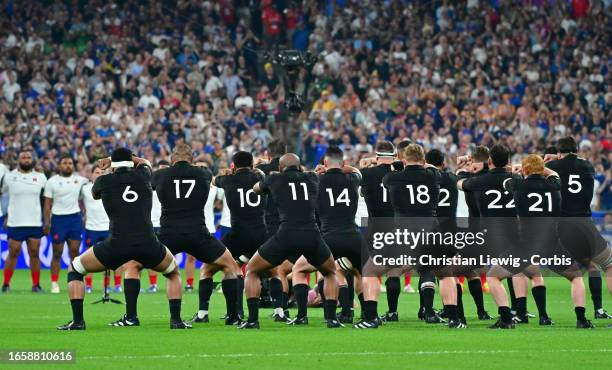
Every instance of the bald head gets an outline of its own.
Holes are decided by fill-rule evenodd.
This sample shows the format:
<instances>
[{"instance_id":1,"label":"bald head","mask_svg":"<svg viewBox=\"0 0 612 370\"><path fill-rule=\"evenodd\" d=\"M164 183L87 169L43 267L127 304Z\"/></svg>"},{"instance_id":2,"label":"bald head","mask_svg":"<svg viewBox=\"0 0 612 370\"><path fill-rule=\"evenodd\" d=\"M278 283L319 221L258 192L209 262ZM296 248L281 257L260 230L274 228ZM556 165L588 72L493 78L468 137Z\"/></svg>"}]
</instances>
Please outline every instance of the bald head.
<instances>
[{"instance_id":1,"label":"bald head","mask_svg":"<svg viewBox=\"0 0 612 370\"><path fill-rule=\"evenodd\" d=\"M288 167L299 167L300 165L300 161L299 157L295 154L291 153L287 153L280 158L279 163L280 170L282 171Z\"/></svg>"}]
</instances>

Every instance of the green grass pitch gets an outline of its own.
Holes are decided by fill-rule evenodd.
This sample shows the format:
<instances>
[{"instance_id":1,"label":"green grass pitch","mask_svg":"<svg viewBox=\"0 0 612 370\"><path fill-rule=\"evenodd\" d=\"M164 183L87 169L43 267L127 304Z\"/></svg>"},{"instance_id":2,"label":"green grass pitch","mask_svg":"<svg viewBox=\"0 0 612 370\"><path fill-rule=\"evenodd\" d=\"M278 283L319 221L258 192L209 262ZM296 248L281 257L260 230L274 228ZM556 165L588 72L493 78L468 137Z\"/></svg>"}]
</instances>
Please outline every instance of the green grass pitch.
<instances>
[{"instance_id":1,"label":"green grass pitch","mask_svg":"<svg viewBox=\"0 0 612 370\"><path fill-rule=\"evenodd\" d=\"M161 281L159 294L140 294L139 313L142 327L124 328L108 327L107 323L120 317L124 311L124 305L92 305L101 295L102 274L94 275L94 293L87 295L84 308L87 330L83 332L59 332L54 327L68 321L71 316L65 285L60 295L29 293L30 280L28 271L17 271L13 279L11 294L0 295L0 349L76 349L76 365L13 365L0 364L0 368L64 368L94 369L117 368L180 369L190 368L279 369L283 368L300 369L492 369L610 369L612 365L612 329L605 328L612 320L596 320L596 330L577 330L567 282L560 278L547 278L549 314L555 322L554 327L539 327L536 321L509 331L492 330L485 328L493 322L476 321L474 304L468 293L463 294L469 328L465 330L450 330L442 326L427 325L417 320L418 295L402 294L400 300L400 322L387 324L377 330L359 330L348 327L333 330L325 328L322 322L322 309L309 309L310 323L309 327L291 327L269 320L270 309L262 309L260 313L261 331L240 331L233 327L226 327L218 318L225 312L223 295L215 292L211 300L211 323L197 325L190 331L171 331L168 327L168 305ZM189 318L197 308L197 292L184 295L182 317ZM493 316L496 312L491 296L486 294L486 307ZM604 307L612 304L604 286ZM48 288L48 271L43 271L43 287ZM385 313L386 301L383 293L379 313ZM589 300L586 313L592 320L593 310ZM529 311L537 312L533 301L529 296ZM143 274L143 287L147 288L147 280ZM115 298L123 299L123 295L114 294ZM441 306L438 297L435 305Z\"/></svg>"}]
</instances>

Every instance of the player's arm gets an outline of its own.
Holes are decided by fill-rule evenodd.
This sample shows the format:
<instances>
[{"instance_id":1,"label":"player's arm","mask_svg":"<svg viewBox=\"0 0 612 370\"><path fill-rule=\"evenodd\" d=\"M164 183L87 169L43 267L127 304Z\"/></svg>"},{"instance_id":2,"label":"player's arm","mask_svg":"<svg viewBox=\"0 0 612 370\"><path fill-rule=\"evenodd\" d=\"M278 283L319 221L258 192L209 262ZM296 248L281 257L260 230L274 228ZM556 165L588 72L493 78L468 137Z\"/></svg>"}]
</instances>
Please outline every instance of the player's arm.
<instances>
[{"instance_id":1,"label":"player's arm","mask_svg":"<svg viewBox=\"0 0 612 370\"><path fill-rule=\"evenodd\" d=\"M137 167L141 165L145 165L149 167L152 167L150 162L146 159L135 156L132 156L132 159L134 163L134 166Z\"/></svg>"},{"instance_id":2,"label":"player's arm","mask_svg":"<svg viewBox=\"0 0 612 370\"><path fill-rule=\"evenodd\" d=\"M546 167L544 169L543 176L547 178L552 177L559 177L558 173L550 168Z\"/></svg>"},{"instance_id":3,"label":"player's arm","mask_svg":"<svg viewBox=\"0 0 612 370\"><path fill-rule=\"evenodd\" d=\"M267 177L260 181L256 183L253 187L253 191L257 194L261 195L269 193L269 187L272 176L267 176Z\"/></svg>"},{"instance_id":4,"label":"player's arm","mask_svg":"<svg viewBox=\"0 0 612 370\"><path fill-rule=\"evenodd\" d=\"M93 185L91 190L93 199L98 200L102 198L102 187L101 183L104 176L99 176L95 181Z\"/></svg>"},{"instance_id":5,"label":"player's arm","mask_svg":"<svg viewBox=\"0 0 612 370\"><path fill-rule=\"evenodd\" d=\"M222 178L225 176L231 175L233 171L229 168L222 168L224 169L219 169L219 171L217 175L212 178L211 185L221 188L223 188L222 182Z\"/></svg>"},{"instance_id":6,"label":"player's arm","mask_svg":"<svg viewBox=\"0 0 612 370\"><path fill-rule=\"evenodd\" d=\"M46 182L43 192L43 229L45 234L49 234L48 233L50 229L50 225L51 211L53 203L53 181Z\"/></svg>"}]
</instances>

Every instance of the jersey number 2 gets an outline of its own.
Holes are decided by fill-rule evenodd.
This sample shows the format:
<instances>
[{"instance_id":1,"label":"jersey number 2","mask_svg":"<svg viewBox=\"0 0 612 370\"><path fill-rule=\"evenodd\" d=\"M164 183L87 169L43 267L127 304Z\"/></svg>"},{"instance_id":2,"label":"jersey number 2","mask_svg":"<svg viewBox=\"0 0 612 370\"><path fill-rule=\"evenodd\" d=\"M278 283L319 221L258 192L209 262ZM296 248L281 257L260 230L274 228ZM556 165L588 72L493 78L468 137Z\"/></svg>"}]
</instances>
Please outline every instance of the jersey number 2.
<instances>
[{"instance_id":1,"label":"jersey number 2","mask_svg":"<svg viewBox=\"0 0 612 370\"><path fill-rule=\"evenodd\" d=\"M174 180L175 187L175 191L176 199L180 199L181 198L180 189L180 183L187 184L189 184L189 188L184 196L184 198L189 198L189 197L193 190L195 186L195 179L191 179L189 180Z\"/></svg>"}]
</instances>

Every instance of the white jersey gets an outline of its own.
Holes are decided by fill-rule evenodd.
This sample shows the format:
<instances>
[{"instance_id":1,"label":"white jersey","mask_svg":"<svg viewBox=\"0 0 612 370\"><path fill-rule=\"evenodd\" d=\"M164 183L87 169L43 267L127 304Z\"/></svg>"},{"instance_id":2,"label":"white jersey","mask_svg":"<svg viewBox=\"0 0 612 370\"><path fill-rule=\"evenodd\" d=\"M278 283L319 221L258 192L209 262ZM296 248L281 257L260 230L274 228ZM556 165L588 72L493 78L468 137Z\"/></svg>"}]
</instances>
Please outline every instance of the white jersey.
<instances>
[{"instance_id":1,"label":"white jersey","mask_svg":"<svg viewBox=\"0 0 612 370\"><path fill-rule=\"evenodd\" d=\"M2 192L9 195L8 218L7 227L42 227L42 210L40 197L47 181L46 176L42 173L33 171L26 173L22 173L15 169L4 176Z\"/></svg>"},{"instance_id":2,"label":"white jersey","mask_svg":"<svg viewBox=\"0 0 612 370\"><path fill-rule=\"evenodd\" d=\"M152 224L154 228L160 228L160 222L162 210L162 206L157 195L156 191L153 191L152 198L151 220Z\"/></svg>"},{"instance_id":3,"label":"white jersey","mask_svg":"<svg viewBox=\"0 0 612 370\"><path fill-rule=\"evenodd\" d=\"M0 163L0 182L1 184L4 178L4 177L9 171L8 169L4 164ZM0 207L0 217L4 216L3 215L3 211L1 205Z\"/></svg>"},{"instance_id":4,"label":"white jersey","mask_svg":"<svg viewBox=\"0 0 612 370\"><path fill-rule=\"evenodd\" d=\"M91 190L94 184L90 182L82 187L81 192L81 198L84 204L86 215L85 229L92 231L109 231L109 219L103 206L102 199L94 200Z\"/></svg>"},{"instance_id":5,"label":"white jersey","mask_svg":"<svg viewBox=\"0 0 612 370\"><path fill-rule=\"evenodd\" d=\"M89 181L85 178L73 173L70 177L66 177L59 175L52 176L46 183L44 190L44 197L52 199L53 201L51 212L54 215L69 215L81 212L78 203L81 192L81 188Z\"/></svg>"},{"instance_id":6,"label":"white jersey","mask_svg":"<svg viewBox=\"0 0 612 370\"><path fill-rule=\"evenodd\" d=\"M368 216L368 211L365 199L361 194L361 188L359 188L359 192L358 193L359 195L356 215L355 219L355 223L360 227L365 227L368 225L361 221L363 220L361 219L369 217Z\"/></svg>"},{"instance_id":7,"label":"white jersey","mask_svg":"<svg viewBox=\"0 0 612 370\"><path fill-rule=\"evenodd\" d=\"M204 213L206 226L208 230L213 235L216 231L214 216L214 204L218 194L218 188L211 185L207 200L204 209Z\"/></svg>"},{"instance_id":8,"label":"white jersey","mask_svg":"<svg viewBox=\"0 0 612 370\"><path fill-rule=\"evenodd\" d=\"M223 189L219 188L219 193L221 197L222 195L223 204L220 222L220 225L226 227L231 228L231 217L230 210L227 204L226 198Z\"/></svg>"}]
</instances>

